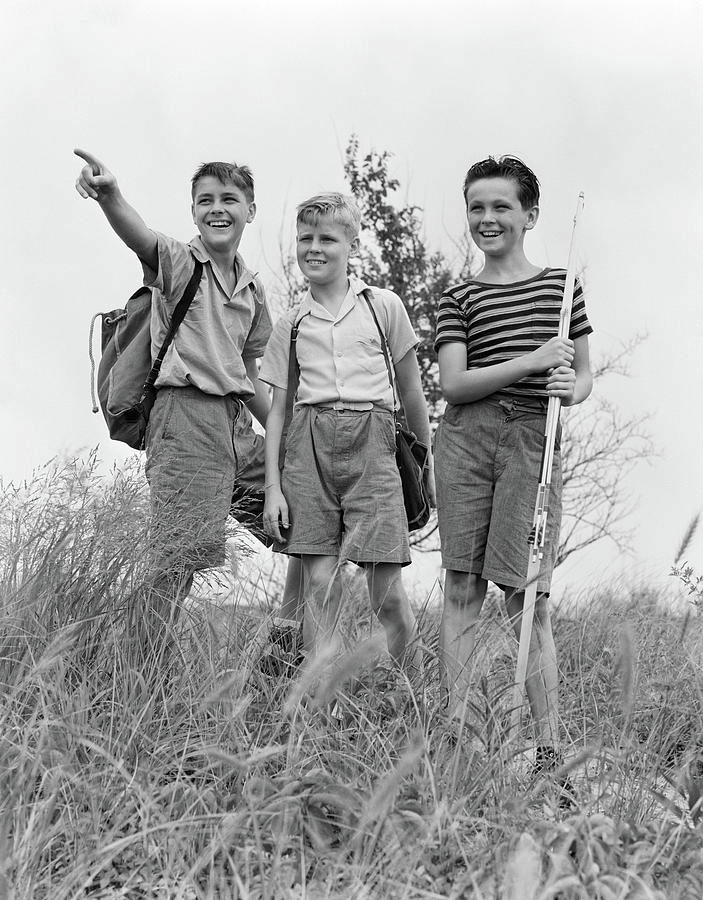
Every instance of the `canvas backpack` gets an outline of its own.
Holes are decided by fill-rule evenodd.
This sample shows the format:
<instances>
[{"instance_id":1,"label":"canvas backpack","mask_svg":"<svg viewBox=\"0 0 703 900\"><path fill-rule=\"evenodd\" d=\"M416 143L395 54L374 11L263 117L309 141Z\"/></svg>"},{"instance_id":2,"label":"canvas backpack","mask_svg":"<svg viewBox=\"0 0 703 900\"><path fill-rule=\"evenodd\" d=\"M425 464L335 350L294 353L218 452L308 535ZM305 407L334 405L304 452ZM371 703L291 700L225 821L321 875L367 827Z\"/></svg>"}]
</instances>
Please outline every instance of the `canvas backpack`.
<instances>
[{"instance_id":1,"label":"canvas backpack","mask_svg":"<svg viewBox=\"0 0 703 900\"><path fill-rule=\"evenodd\" d=\"M95 365L92 351L94 325L97 318L101 318L101 357L97 369L97 396L112 439L124 442L134 449L144 449L146 428L157 390L155 386L165 354L195 295L202 276L202 263L196 259L193 273L173 313L167 334L155 360L151 356L151 289L142 286L129 298L124 308L96 314L91 321L90 332L91 386L94 412L99 412L95 394Z\"/></svg>"}]
</instances>

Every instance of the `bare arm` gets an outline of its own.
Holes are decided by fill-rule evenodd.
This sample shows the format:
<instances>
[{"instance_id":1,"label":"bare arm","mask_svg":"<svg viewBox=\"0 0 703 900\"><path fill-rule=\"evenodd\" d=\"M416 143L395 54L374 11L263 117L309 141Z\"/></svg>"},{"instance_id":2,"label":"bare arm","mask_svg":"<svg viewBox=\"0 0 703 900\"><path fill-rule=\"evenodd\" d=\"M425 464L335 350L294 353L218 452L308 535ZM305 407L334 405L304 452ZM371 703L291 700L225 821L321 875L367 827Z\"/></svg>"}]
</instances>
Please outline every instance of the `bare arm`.
<instances>
[{"instance_id":1,"label":"bare arm","mask_svg":"<svg viewBox=\"0 0 703 900\"><path fill-rule=\"evenodd\" d=\"M427 408L422 386L416 353L413 348L399 361L395 363L395 372L397 385L406 415L408 427L420 441L430 446L430 432Z\"/></svg>"},{"instance_id":2,"label":"bare arm","mask_svg":"<svg viewBox=\"0 0 703 900\"><path fill-rule=\"evenodd\" d=\"M116 234L139 258L143 263L153 270L158 270L157 238L132 206L124 199L119 188L116 177L94 156L86 151L77 149L73 152L86 162L76 182L76 189L82 197L96 200Z\"/></svg>"},{"instance_id":3,"label":"bare arm","mask_svg":"<svg viewBox=\"0 0 703 900\"><path fill-rule=\"evenodd\" d=\"M280 530L289 527L289 513L287 504L280 485L279 453L286 410L287 392L284 388L274 387L271 406L268 414L265 439L265 489L264 528L278 543L286 541Z\"/></svg>"},{"instance_id":4,"label":"bare arm","mask_svg":"<svg viewBox=\"0 0 703 900\"><path fill-rule=\"evenodd\" d=\"M411 349L400 361L395 363L396 381L405 412L408 426L418 439L427 446L428 450L427 464L429 468L429 478L428 482L431 504L435 507L436 501L431 446L431 439L428 413L415 350Z\"/></svg>"},{"instance_id":5,"label":"bare arm","mask_svg":"<svg viewBox=\"0 0 703 900\"><path fill-rule=\"evenodd\" d=\"M554 337L532 352L508 361L481 368L466 370L466 347L464 343L445 343L440 346L438 353L441 389L446 400L453 404L471 403L481 399L529 375L540 374L561 367L570 367L574 358L574 342L568 339Z\"/></svg>"},{"instance_id":6,"label":"bare arm","mask_svg":"<svg viewBox=\"0 0 703 900\"><path fill-rule=\"evenodd\" d=\"M254 387L255 391L255 396L246 402L248 407L252 414L265 429L267 425L267 419L270 407L270 399L267 385L260 381L258 377L258 366L256 358L252 357L244 360L246 372Z\"/></svg>"}]
</instances>

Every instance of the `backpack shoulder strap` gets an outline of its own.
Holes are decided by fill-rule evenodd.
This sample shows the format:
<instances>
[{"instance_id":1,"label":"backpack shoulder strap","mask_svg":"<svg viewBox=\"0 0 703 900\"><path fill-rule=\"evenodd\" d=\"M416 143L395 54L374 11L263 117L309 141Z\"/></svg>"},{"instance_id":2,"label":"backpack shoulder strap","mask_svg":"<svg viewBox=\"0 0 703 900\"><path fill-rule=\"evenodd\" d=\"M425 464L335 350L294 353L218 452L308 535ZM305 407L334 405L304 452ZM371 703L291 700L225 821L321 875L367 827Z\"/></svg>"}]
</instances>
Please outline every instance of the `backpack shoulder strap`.
<instances>
[{"instance_id":1,"label":"backpack shoulder strap","mask_svg":"<svg viewBox=\"0 0 703 900\"><path fill-rule=\"evenodd\" d=\"M193 272L181 298L178 303L172 315L168 330L163 343L148 375L144 387L144 393L153 388L157 379L165 356L178 328L182 322L198 288L202 276L203 266L199 260L195 259Z\"/></svg>"},{"instance_id":2,"label":"backpack shoulder strap","mask_svg":"<svg viewBox=\"0 0 703 900\"><path fill-rule=\"evenodd\" d=\"M265 295L263 286L258 276L258 273L253 273L251 282L249 284L250 288L255 300L255 302L261 304Z\"/></svg>"}]
</instances>

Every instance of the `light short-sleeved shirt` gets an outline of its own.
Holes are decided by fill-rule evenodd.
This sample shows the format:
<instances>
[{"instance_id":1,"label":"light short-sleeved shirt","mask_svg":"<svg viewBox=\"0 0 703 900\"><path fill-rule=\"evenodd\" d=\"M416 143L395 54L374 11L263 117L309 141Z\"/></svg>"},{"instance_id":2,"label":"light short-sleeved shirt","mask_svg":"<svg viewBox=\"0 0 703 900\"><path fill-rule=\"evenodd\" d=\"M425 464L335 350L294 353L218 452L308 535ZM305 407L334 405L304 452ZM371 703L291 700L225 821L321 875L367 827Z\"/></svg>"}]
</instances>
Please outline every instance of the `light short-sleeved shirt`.
<instances>
[{"instance_id":1,"label":"light short-sleeved shirt","mask_svg":"<svg viewBox=\"0 0 703 900\"><path fill-rule=\"evenodd\" d=\"M187 244L155 232L158 242L158 270L154 271L144 265L144 284L152 289L151 335L153 358L157 355L165 337L171 316L194 270L194 257L203 263L203 273L195 296L166 354L156 386L193 386L206 393L218 396L235 394L245 400L254 396L254 387L246 373L245 360L262 356L271 332L271 320L263 288L237 253L237 282L233 290L229 292L225 280L198 235Z\"/></svg>"},{"instance_id":2,"label":"light short-sleeved shirt","mask_svg":"<svg viewBox=\"0 0 703 900\"><path fill-rule=\"evenodd\" d=\"M357 403L369 402L393 410L394 402L380 337L368 304L361 294L368 286L357 278L351 278L349 289L337 315L333 315L307 291L300 305L287 312L276 322L265 353L259 376L261 381L283 389L287 388L290 338L293 323L298 321L297 355L300 371L296 403L309 405L338 402ZM393 362L397 363L419 343L401 299L390 290L372 288L372 303L381 328L385 333Z\"/></svg>"}]
</instances>

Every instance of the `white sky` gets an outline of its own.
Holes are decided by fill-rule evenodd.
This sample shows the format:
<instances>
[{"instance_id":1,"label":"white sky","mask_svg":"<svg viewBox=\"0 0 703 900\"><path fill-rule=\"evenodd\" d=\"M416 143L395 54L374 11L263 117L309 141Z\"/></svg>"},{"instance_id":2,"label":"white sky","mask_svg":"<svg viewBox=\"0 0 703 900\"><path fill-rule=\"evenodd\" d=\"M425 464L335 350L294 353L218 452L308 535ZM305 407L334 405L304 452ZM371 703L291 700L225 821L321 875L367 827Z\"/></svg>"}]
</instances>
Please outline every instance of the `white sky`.
<instances>
[{"instance_id":1,"label":"white sky","mask_svg":"<svg viewBox=\"0 0 703 900\"><path fill-rule=\"evenodd\" d=\"M587 194L579 254L587 269L594 356L639 332L650 337L631 359L631 379L604 387L626 411L650 411L660 455L628 482L638 502L632 521L635 534L629 571L639 578L665 577L678 541L694 513L702 508L700 387L703 328L699 264L703 224L703 106L701 92L701 4L696 0L656 3L646 0L507 0L501 3L389 0L320 3L156 0L70 0L50 6L42 0L5 0L0 15L0 54L3 194L0 354L4 435L0 448L0 477L18 481L60 451L76 452L100 444L104 460L122 459L129 452L106 440L103 419L90 413L87 337L90 315L122 304L139 283L140 266L111 233L95 203L80 200L73 187L79 166L72 147L91 149L114 170L127 197L153 227L186 240L193 234L187 190L191 173L203 160L225 158L251 164L257 181L258 214L241 247L247 260L271 284L278 259L279 236L289 241L294 204L317 190L344 188L341 157L350 133L358 133L363 149L390 150L409 200L424 207L428 241L447 250L464 225L460 184L468 164L489 154L515 153L534 168L543 184L542 217L526 248L536 263L565 264L577 193ZM623 560L601 550L571 570L582 584L619 572ZM689 556L703 570L703 534Z\"/></svg>"}]
</instances>

